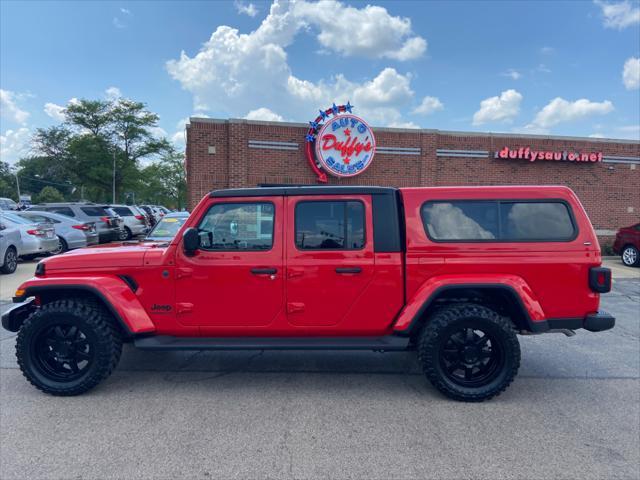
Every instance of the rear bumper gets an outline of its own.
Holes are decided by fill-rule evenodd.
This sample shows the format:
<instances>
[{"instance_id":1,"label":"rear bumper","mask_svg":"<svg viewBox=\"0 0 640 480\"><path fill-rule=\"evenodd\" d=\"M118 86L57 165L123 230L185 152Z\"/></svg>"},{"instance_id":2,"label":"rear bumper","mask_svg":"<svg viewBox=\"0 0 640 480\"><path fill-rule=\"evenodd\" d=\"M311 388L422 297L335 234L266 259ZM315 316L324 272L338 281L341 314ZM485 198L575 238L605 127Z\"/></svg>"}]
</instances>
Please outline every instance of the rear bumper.
<instances>
[{"instance_id":1,"label":"rear bumper","mask_svg":"<svg viewBox=\"0 0 640 480\"><path fill-rule=\"evenodd\" d=\"M615 317L604 311L600 311L588 315L583 318L571 318L549 319L539 322L533 322L531 325L533 333L543 333L555 330L571 330L584 329L593 332L598 332L608 330L613 328L615 324Z\"/></svg>"}]
</instances>

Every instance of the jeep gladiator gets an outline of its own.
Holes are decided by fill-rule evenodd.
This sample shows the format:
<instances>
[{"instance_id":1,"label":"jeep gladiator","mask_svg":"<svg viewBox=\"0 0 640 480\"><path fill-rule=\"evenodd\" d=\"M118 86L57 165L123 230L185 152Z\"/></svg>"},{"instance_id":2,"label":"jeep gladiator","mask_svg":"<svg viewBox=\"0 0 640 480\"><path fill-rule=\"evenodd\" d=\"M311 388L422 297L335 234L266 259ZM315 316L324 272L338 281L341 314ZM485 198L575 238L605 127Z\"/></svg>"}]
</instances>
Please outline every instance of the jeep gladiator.
<instances>
[{"instance_id":1,"label":"jeep gladiator","mask_svg":"<svg viewBox=\"0 0 640 480\"><path fill-rule=\"evenodd\" d=\"M598 240L580 201L569 188L557 186L446 187L403 188L369 187L295 186L221 190L213 191L200 202L173 240L81 249L40 261L34 277L21 285L15 295L16 305L2 316L3 328L17 333L16 357L24 375L36 388L54 395L77 395L90 389L109 376L118 363L124 341L146 350L310 349L396 351L415 350L426 377L442 394L460 401L482 401L502 393L513 380L521 363L518 334L567 333L580 328L595 332L613 328L616 319L599 309L600 294L611 289L611 271L602 267Z\"/></svg>"}]
</instances>

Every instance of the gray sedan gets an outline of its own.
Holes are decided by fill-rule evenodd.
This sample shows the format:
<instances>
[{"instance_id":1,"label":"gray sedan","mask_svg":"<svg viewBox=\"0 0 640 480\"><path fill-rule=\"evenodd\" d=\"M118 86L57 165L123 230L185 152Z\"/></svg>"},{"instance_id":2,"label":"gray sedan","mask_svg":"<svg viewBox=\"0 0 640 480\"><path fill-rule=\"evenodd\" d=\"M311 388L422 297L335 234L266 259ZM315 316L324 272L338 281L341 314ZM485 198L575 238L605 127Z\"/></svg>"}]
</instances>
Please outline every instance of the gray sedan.
<instances>
[{"instance_id":1,"label":"gray sedan","mask_svg":"<svg viewBox=\"0 0 640 480\"><path fill-rule=\"evenodd\" d=\"M37 223L51 225L55 229L55 233L59 240L59 246L53 253L55 254L64 252L68 250L86 247L92 245L98 244L98 235L95 222L80 222L67 216L50 212L28 210L30 211L17 212L15 213L28 220Z\"/></svg>"},{"instance_id":2,"label":"gray sedan","mask_svg":"<svg viewBox=\"0 0 640 480\"><path fill-rule=\"evenodd\" d=\"M14 226L20 231L21 245L19 252L20 257L24 259L32 259L38 256L50 254L57 249L59 243L54 230L49 224L37 224L12 212L1 211L0 214L0 221L8 227Z\"/></svg>"}]
</instances>

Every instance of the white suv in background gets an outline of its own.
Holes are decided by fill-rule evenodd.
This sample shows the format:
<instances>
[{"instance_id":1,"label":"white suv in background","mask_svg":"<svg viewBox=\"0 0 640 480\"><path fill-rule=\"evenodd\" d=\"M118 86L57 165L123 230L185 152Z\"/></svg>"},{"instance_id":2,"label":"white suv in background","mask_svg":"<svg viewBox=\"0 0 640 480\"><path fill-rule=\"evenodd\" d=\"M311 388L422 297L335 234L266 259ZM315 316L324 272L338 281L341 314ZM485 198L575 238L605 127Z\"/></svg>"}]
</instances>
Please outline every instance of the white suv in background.
<instances>
[{"instance_id":1,"label":"white suv in background","mask_svg":"<svg viewBox=\"0 0 640 480\"><path fill-rule=\"evenodd\" d=\"M134 206L122 205L111 205L106 208L112 213L122 218L124 222L121 235L119 240L127 240L139 235L146 235L149 229L147 224L145 215Z\"/></svg>"}]
</instances>

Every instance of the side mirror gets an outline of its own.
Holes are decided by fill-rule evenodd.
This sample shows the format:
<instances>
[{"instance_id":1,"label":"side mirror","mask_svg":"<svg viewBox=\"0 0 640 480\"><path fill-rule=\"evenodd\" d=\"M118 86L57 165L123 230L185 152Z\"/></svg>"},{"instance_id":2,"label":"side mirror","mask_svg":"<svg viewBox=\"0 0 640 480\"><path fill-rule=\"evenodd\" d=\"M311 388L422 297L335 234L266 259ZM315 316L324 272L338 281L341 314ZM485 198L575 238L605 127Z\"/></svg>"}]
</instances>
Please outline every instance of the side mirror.
<instances>
[{"instance_id":1,"label":"side mirror","mask_svg":"<svg viewBox=\"0 0 640 480\"><path fill-rule=\"evenodd\" d=\"M198 230L192 227L185 230L183 234L183 247L184 253L188 256L193 256L200 246Z\"/></svg>"}]
</instances>

